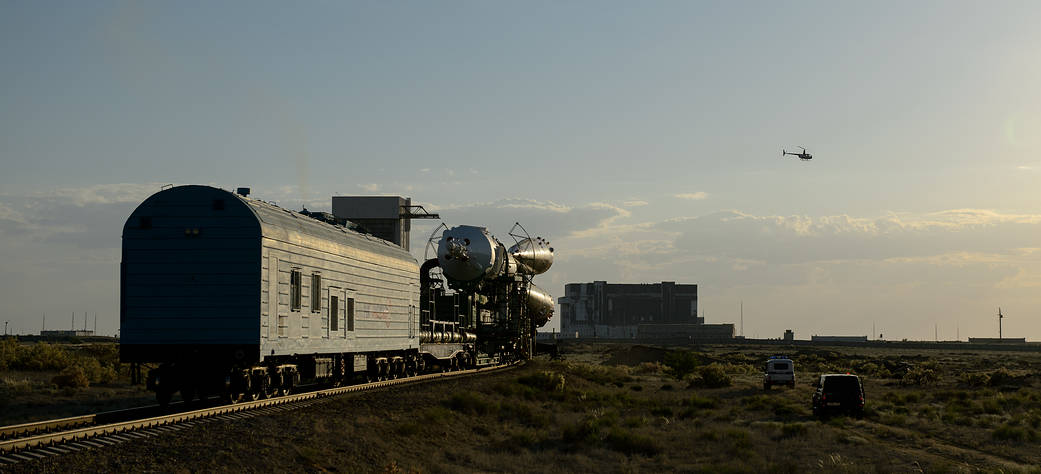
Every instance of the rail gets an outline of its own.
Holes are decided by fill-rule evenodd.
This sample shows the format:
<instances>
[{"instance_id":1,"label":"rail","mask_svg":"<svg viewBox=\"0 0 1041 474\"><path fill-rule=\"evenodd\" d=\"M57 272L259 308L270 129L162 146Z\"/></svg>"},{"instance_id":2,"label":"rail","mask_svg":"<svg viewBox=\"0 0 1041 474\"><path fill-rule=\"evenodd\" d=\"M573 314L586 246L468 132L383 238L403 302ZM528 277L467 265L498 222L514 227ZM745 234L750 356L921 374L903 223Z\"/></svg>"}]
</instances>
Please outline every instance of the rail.
<instances>
[{"instance_id":1,"label":"rail","mask_svg":"<svg viewBox=\"0 0 1041 474\"><path fill-rule=\"evenodd\" d=\"M274 398L200 409L96 426L76 427L96 422L97 414L0 427L0 433L15 436L32 433L34 435L0 440L0 455L6 455L68 442L84 440L114 434L176 424L199 419L252 410L271 406L289 404L304 401L381 388L497 371L515 367L518 363L450 372L426 374L412 377L332 388ZM67 430L34 434L44 431L71 427Z\"/></svg>"}]
</instances>

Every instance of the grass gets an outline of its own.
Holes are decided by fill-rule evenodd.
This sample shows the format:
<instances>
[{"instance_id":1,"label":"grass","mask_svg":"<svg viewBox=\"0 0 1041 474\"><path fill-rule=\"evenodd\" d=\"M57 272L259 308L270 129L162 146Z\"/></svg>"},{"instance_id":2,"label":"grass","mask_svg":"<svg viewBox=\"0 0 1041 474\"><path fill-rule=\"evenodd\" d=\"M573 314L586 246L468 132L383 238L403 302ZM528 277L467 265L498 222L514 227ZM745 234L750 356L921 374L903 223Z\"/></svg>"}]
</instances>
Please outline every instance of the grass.
<instances>
[{"instance_id":1,"label":"grass","mask_svg":"<svg viewBox=\"0 0 1041 474\"><path fill-rule=\"evenodd\" d=\"M957 472L967 467L987 471L1020 472L1041 464L1041 372L1041 355L1025 353L970 354L810 348L784 351L796 361L797 387L763 391L759 368L775 348L719 347L700 350L637 347L622 345L588 345L564 350L564 361L535 360L520 368L490 375L353 395L285 414L239 422L201 424L173 442L168 436L136 443L119 453L95 452L78 467L94 470L179 470L458 472L515 472L519 471L626 472ZM816 374L802 364L829 372L866 370L867 406L863 420L839 415L820 421L810 414L810 399ZM11 377L10 391L35 391L34 382ZM907 384L908 375L931 370L935 380ZM210 450L207 443L223 444L234 439L232 451ZM961 375L974 370L987 375L985 384ZM703 372L730 382L705 384ZM683 363L695 362L684 376ZM991 385L992 373L1001 383Z\"/></svg>"},{"instance_id":2,"label":"grass","mask_svg":"<svg viewBox=\"0 0 1041 474\"><path fill-rule=\"evenodd\" d=\"M144 405L154 402L154 397L141 386L130 385L128 367L119 362L118 347L115 343L79 344L22 343L13 338L0 339L0 425L15 424L29 421Z\"/></svg>"}]
</instances>

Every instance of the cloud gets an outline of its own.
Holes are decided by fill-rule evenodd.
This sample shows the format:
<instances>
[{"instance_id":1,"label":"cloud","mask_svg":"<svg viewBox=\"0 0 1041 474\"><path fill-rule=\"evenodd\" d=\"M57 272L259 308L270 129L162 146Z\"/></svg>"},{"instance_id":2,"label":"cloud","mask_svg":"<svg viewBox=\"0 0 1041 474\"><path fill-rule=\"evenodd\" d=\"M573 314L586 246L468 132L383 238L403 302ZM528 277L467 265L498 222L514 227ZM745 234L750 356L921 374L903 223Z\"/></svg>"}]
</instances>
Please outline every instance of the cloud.
<instances>
[{"instance_id":1,"label":"cloud","mask_svg":"<svg viewBox=\"0 0 1041 474\"><path fill-rule=\"evenodd\" d=\"M374 193L379 191L381 187L379 184L373 183L368 183L366 184L358 184L359 188L366 192Z\"/></svg>"},{"instance_id":2,"label":"cloud","mask_svg":"<svg viewBox=\"0 0 1041 474\"><path fill-rule=\"evenodd\" d=\"M628 208L645 206L649 204L647 201L639 200L632 200L628 201L623 201L622 205Z\"/></svg>"},{"instance_id":3,"label":"cloud","mask_svg":"<svg viewBox=\"0 0 1041 474\"><path fill-rule=\"evenodd\" d=\"M684 193L674 194L673 197L681 199L690 200L703 200L707 198L708 194L702 191L691 193Z\"/></svg>"},{"instance_id":4,"label":"cloud","mask_svg":"<svg viewBox=\"0 0 1041 474\"><path fill-rule=\"evenodd\" d=\"M664 232L675 233L677 250L701 254L745 258L775 263L794 263L820 261L859 259L881 260L887 258L924 256L963 251L987 253L998 253L1034 245L1041 234L1041 215L1007 214L989 210L969 209L955 209L925 214L891 214L876 218L866 218L843 215L814 217L806 216L758 216L736 211L724 211L694 218L678 218L659 223L654 227Z\"/></svg>"},{"instance_id":5,"label":"cloud","mask_svg":"<svg viewBox=\"0 0 1041 474\"><path fill-rule=\"evenodd\" d=\"M160 190L161 185L156 183L140 184L119 183L76 188L64 188L32 193L24 195L0 194L0 235L21 241L72 244L79 248L119 248L123 222L135 207L148 196Z\"/></svg>"},{"instance_id":6,"label":"cloud","mask_svg":"<svg viewBox=\"0 0 1041 474\"><path fill-rule=\"evenodd\" d=\"M513 240L508 234L517 222L533 236L540 236L554 241L567 237L572 237L601 228L610 227L615 220L629 215L629 211L609 204L593 203L577 206L570 206L554 202L523 198L508 198L499 200L462 205L439 205L434 203L416 202L430 211L439 213L443 222L450 227L461 225L473 225L485 227L502 242ZM413 247L426 244L426 239L437 224L426 221L413 221ZM514 232L523 236L521 228L516 228Z\"/></svg>"}]
</instances>

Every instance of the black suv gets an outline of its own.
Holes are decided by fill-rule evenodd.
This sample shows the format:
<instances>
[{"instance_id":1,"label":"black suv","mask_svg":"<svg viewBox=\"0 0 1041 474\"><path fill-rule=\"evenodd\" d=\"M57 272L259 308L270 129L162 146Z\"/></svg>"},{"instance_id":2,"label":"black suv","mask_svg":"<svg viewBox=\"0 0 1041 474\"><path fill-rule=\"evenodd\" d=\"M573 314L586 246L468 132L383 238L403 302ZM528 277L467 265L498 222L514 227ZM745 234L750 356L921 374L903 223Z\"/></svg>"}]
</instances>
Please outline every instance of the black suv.
<instances>
[{"instance_id":1,"label":"black suv","mask_svg":"<svg viewBox=\"0 0 1041 474\"><path fill-rule=\"evenodd\" d=\"M824 417L832 413L845 413L853 415L858 418L862 417L865 404L865 397L863 387L858 376L849 374L825 374L820 376L812 400L813 415L819 417Z\"/></svg>"}]
</instances>

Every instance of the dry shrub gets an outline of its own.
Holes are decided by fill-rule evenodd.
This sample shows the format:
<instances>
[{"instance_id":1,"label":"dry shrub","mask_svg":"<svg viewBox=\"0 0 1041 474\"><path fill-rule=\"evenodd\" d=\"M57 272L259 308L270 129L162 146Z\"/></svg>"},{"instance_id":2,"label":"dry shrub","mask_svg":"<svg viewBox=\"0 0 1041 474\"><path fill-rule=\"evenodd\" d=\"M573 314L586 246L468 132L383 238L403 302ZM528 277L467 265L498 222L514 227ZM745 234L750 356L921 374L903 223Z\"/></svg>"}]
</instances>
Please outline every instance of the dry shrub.
<instances>
[{"instance_id":1,"label":"dry shrub","mask_svg":"<svg viewBox=\"0 0 1041 474\"><path fill-rule=\"evenodd\" d=\"M632 368L632 373L635 375L655 375L663 373L665 369L661 362L655 361L651 362L644 362L639 364Z\"/></svg>"},{"instance_id":2,"label":"dry shrub","mask_svg":"<svg viewBox=\"0 0 1041 474\"><path fill-rule=\"evenodd\" d=\"M986 386L990 385L990 375L982 372L971 372L967 373L963 373L959 378L961 382L967 385L975 387Z\"/></svg>"},{"instance_id":3,"label":"dry shrub","mask_svg":"<svg viewBox=\"0 0 1041 474\"><path fill-rule=\"evenodd\" d=\"M988 374L989 378L988 382L990 386L999 386L1008 384L1014 382L1016 377L1005 367L1001 367Z\"/></svg>"},{"instance_id":4,"label":"dry shrub","mask_svg":"<svg viewBox=\"0 0 1041 474\"><path fill-rule=\"evenodd\" d=\"M689 387L715 388L726 387L732 385L732 379L722 366L716 363L712 363L698 368L696 374L690 378Z\"/></svg>"},{"instance_id":5,"label":"dry shrub","mask_svg":"<svg viewBox=\"0 0 1041 474\"><path fill-rule=\"evenodd\" d=\"M608 433L604 440L606 445L609 449L631 455L636 454L647 456L654 456L661 452L662 448L653 438L635 433L629 431L621 428L613 428Z\"/></svg>"},{"instance_id":6,"label":"dry shrub","mask_svg":"<svg viewBox=\"0 0 1041 474\"><path fill-rule=\"evenodd\" d=\"M9 369L16 360L18 352L18 343L16 338L6 338L0 339L0 371L5 371Z\"/></svg>"},{"instance_id":7,"label":"dry shrub","mask_svg":"<svg viewBox=\"0 0 1041 474\"><path fill-rule=\"evenodd\" d=\"M618 366L605 366L578 363L574 364L570 364L566 367L572 374L593 382L604 385L612 384L619 387L632 380L626 367Z\"/></svg>"},{"instance_id":8,"label":"dry shrub","mask_svg":"<svg viewBox=\"0 0 1041 474\"><path fill-rule=\"evenodd\" d=\"M935 369L923 366L917 366L907 371L901 379L901 384L906 385L934 385L939 379L939 375Z\"/></svg>"},{"instance_id":9,"label":"dry shrub","mask_svg":"<svg viewBox=\"0 0 1041 474\"><path fill-rule=\"evenodd\" d=\"M76 366L72 366L65 369L58 375L53 378L52 381L58 388L84 388L89 386L89 380L82 368Z\"/></svg>"},{"instance_id":10,"label":"dry shrub","mask_svg":"<svg viewBox=\"0 0 1041 474\"><path fill-rule=\"evenodd\" d=\"M91 358L80 358L74 362L72 366L80 368L91 383L108 383L117 380L117 372L114 367L102 365L98 360Z\"/></svg>"},{"instance_id":11,"label":"dry shrub","mask_svg":"<svg viewBox=\"0 0 1041 474\"><path fill-rule=\"evenodd\" d=\"M499 419L503 421L513 421L526 426L537 428L541 428L550 425L550 418L528 404L521 402L519 403L508 403L500 405L499 415Z\"/></svg>"},{"instance_id":12,"label":"dry shrub","mask_svg":"<svg viewBox=\"0 0 1041 474\"><path fill-rule=\"evenodd\" d=\"M781 438L792 438L804 436L809 432L810 423L798 422L796 423L785 423L781 428Z\"/></svg>"},{"instance_id":13,"label":"dry shrub","mask_svg":"<svg viewBox=\"0 0 1041 474\"><path fill-rule=\"evenodd\" d=\"M517 378L518 383L540 390L547 391L563 392L565 388L565 378L563 374L550 371L545 371L538 373Z\"/></svg>"},{"instance_id":14,"label":"dry shrub","mask_svg":"<svg viewBox=\"0 0 1041 474\"><path fill-rule=\"evenodd\" d=\"M17 352L15 361L11 364L11 368L15 369L32 371L61 370L69 366L73 360L71 356L63 347L42 342L26 346L17 346Z\"/></svg>"},{"instance_id":15,"label":"dry shrub","mask_svg":"<svg viewBox=\"0 0 1041 474\"><path fill-rule=\"evenodd\" d=\"M1022 442L1029 441L1036 441L1040 438L1037 432L1032 429L1013 425L1007 423L993 430L992 435L995 440L1004 441Z\"/></svg>"},{"instance_id":16,"label":"dry shrub","mask_svg":"<svg viewBox=\"0 0 1041 474\"><path fill-rule=\"evenodd\" d=\"M681 379L693 373L699 364L697 355L689 351L671 351L665 355L664 364L667 368L668 373L677 379Z\"/></svg>"}]
</instances>

